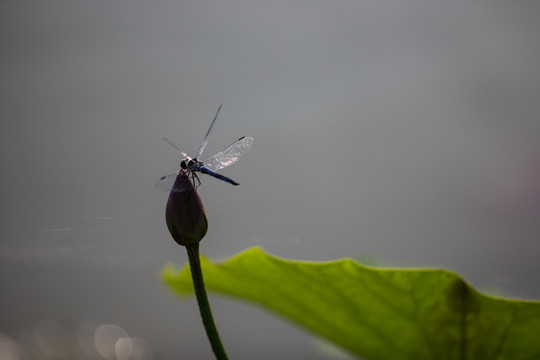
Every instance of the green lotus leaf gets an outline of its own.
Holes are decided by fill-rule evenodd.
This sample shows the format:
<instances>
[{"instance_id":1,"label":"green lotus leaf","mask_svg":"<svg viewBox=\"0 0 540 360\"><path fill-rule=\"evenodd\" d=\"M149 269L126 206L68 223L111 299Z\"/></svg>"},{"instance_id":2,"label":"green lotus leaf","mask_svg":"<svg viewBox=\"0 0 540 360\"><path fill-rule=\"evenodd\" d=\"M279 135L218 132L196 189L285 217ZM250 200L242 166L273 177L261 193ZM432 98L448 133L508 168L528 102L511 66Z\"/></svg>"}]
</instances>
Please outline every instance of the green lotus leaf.
<instances>
[{"instance_id":1,"label":"green lotus leaf","mask_svg":"<svg viewBox=\"0 0 540 360\"><path fill-rule=\"evenodd\" d=\"M328 262L312 262L287 260L267 254L261 248L255 247L244 251L224 262L215 264L203 257L201 261L207 290L254 302L278 314L339 346L353 354L366 359L439 359L494 359L501 360L540 359L540 302L510 300L488 296L477 291L461 277L451 271L436 269L402 269L369 267L347 258ZM171 289L180 294L191 294L193 289L189 266L179 270L169 264L162 272L162 278Z\"/></svg>"}]
</instances>

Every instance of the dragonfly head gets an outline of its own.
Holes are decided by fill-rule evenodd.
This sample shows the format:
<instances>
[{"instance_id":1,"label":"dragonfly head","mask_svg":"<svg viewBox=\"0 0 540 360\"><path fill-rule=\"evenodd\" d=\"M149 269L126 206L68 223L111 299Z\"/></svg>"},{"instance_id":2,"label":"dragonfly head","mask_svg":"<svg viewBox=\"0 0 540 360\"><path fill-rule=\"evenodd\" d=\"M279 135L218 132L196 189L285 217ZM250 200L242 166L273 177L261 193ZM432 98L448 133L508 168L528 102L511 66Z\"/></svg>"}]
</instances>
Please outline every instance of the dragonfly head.
<instances>
[{"instance_id":1,"label":"dragonfly head","mask_svg":"<svg viewBox=\"0 0 540 360\"><path fill-rule=\"evenodd\" d=\"M180 165L183 170L186 170L193 167L196 164L197 160L198 159L185 159L183 160L182 160Z\"/></svg>"}]
</instances>

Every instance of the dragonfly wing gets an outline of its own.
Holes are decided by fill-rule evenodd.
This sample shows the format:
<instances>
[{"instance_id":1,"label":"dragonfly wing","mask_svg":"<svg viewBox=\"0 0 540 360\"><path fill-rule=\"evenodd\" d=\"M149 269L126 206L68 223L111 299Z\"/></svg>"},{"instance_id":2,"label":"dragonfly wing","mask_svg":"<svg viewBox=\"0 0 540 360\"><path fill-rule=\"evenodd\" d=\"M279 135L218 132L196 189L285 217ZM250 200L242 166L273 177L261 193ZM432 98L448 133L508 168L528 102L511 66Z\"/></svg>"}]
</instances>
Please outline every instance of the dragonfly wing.
<instances>
[{"instance_id":1,"label":"dragonfly wing","mask_svg":"<svg viewBox=\"0 0 540 360\"><path fill-rule=\"evenodd\" d=\"M155 187L160 190L167 191L172 191L179 192L192 189L192 185L189 186L190 182L181 181L174 186L177 178L179 176L180 172L176 173L163 176L157 183L156 181Z\"/></svg>"},{"instance_id":2,"label":"dragonfly wing","mask_svg":"<svg viewBox=\"0 0 540 360\"><path fill-rule=\"evenodd\" d=\"M183 151L175 144L171 141L165 137L161 138L170 145L181 153L184 157L184 158L191 159L187 154Z\"/></svg>"},{"instance_id":3,"label":"dragonfly wing","mask_svg":"<svg viewBox=\"0 0 540 360\"><path fill-rule=\"evenodd\" d=\"M219 113L222 107L222 104L221 104L218 109L214 118L201 144L196 157L199 160L208 142L208 139L209 135L211 132L217 119Z\"/></svg>"},{"instance_id":4,"label":"dragonfly wing","mask_svg":"<svg viewBox=\"0 0 540 360\"><path fill-rule=\"evenodd\" d=\"M155 187L160 190L165 191L170 191L173 187L175 180L177 176L177 173L173 173L175 174L171 174L161 177L159 181L156 182Z\"/></svg>"},{"instance_id":5,"label":"dragonfly wing","mask_svg":"<svg viewBox=\"0 0 540 360\"><path fill-rule=\"evenodd\" d=\"M222 151L216 154L204 161L204 166L214 171L224 168L233 164L247 151L249 150L253 142L254 138L248 136L244 136L236 141L228 147Z\"/></svg>"}]
</instances>

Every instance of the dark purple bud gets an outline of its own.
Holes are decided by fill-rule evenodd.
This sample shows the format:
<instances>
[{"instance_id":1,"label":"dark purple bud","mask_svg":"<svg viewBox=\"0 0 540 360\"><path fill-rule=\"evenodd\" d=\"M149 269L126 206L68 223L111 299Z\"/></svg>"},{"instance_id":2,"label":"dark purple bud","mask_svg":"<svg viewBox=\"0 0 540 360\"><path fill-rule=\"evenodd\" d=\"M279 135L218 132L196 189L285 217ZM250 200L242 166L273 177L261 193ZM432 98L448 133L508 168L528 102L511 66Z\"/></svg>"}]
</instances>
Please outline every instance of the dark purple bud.
<instances>
[{"instance_id":1,"label":"dark purple bud","mask_svg":"<svg viewBox=\"0 0 540 360\"><path fill-rule=\"evenodd\" d=\"M167 226L172 237L181 246L194 245L201 241L207 232L208 224L202 201L197 191L192 182L185 172L181 170L177 176L173 188L170 193L166 208L166 220Z\"/></svg>"}]
</instances>

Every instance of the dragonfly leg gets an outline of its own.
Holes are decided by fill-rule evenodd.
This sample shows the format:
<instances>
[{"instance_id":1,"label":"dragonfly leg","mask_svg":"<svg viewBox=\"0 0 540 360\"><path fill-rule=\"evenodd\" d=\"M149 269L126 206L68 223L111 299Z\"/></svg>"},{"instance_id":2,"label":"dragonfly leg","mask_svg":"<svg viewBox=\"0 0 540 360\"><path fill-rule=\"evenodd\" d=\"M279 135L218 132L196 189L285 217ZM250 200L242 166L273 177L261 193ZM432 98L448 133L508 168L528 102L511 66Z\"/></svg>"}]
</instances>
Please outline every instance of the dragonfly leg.
<instances>
[{"instance_id":1,"label":"dragonfly leg","mask_svg":"<svg viewBox=\"0 0 540 360\"><path fill-rule=\"evenodd\" d=\"M192 179L196 189L197 188L201 185L201 184L200 180L196 173L195 172L191 172L192 176Z\"/></svg>"}]
</instances>

